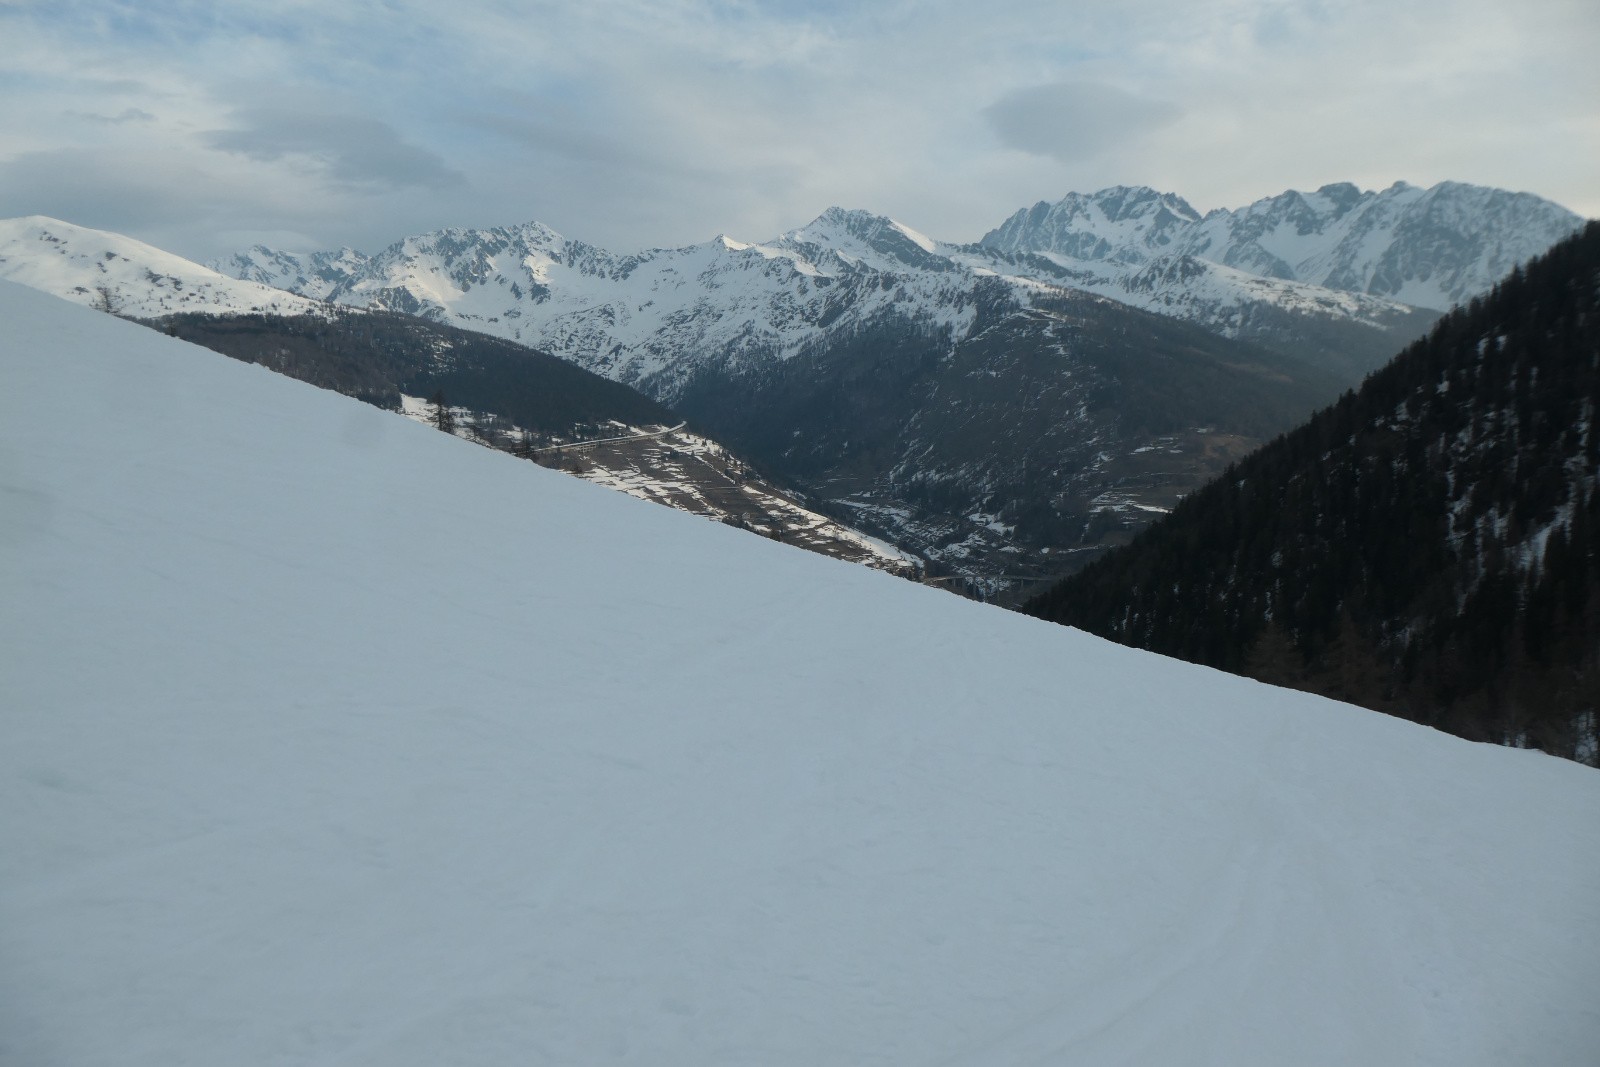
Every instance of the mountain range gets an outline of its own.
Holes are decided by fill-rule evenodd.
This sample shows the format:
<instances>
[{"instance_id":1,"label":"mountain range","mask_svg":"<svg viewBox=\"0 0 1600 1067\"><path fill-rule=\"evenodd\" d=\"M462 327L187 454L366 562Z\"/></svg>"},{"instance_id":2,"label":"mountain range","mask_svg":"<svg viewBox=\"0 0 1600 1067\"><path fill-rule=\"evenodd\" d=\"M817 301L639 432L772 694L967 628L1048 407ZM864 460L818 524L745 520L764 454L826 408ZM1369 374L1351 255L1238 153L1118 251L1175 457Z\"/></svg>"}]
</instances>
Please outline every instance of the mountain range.
<instances>
[{"instance_id":1,"label":"mountain range","mask_svg":"<svg viewBox=\"0 0 1600 1067\"><path fill-rule=\"evenodd\" d=\"M491 230L449 230L404 239L368 258L348 249L302 256L258 248L213 265L225 273L342 303L407 311L516 339L642 389L866 527L944 567L984 577L1057 573L1125 538L1248 449L1292 425L1378 367L1456 301L1488 287L1507 265L1530 258L1579 224L1577 216L1537 197L1453 183L1422 189L1402 184L1370 194L1339 184L1201 216L1178 196L1124 186L1020 212L975 245L942 242L886 217L832 207L808 225L756 243L723 236L701 245L621 255L567 238L539 224Z\"/></svg>"},{"instance_id":2,"label":"mountain range","mask_svg":"<svg viewBox=\"0 0 1600 1067\"><path fill-rule=\"evenodd\" d=\"M1383 351L1395 335L1418 331L1432 317L1392 298L1241 267L1247 226L1235 246L1159 256L1150 250L1173 239L1169 204L1194 217L1183 200L1150 190L1117 188L1065 200L1032 227L1021 214L974 246L939 242L891 219L863 211L831 208L807 226L755 244L723 236L701 245L622 255L563 237L541 224L483 230L446 230L404 239L369 258L351 249L295 255L259 246L211 265L225 274L344 304L384 307L434 317L548 350L671 401L687 377L707 359L764 365L888 315L963 335L972 327L975 289L990 280L1022 307L1065 289L1105 296L1127 305L1193 322L1226 336L1302 349L1315 327L1340 334L1348 348L1360 338ZM1576 217L1542 200L1535 227L1521 215L1458 220L1484 246L1474 268L1487 287L1499 260L1532 256L1576 225ZM1391 205L1380 197L1390 211L1364 211L1366 246L1390 239L1400 260L1419 239L1411 215ZM1060 240L1067 225L1076 227L1083 241Z\"/></svg>"},{"instance_id":3,"label":"mountain range","mask_svg":"<svg viewBox=\"0 0 1600 1067\"><path fill-rule=\"evenodd\" d=\"M1527 195L1449 183L1425 190L1399 184L1378 194L1332 185L1312 194L1287 193L1238 211L1199 215L1178 196L1124 186L1020 212L977 244L942 243L884 216L832 208L806 226L754 244L724 236L697 246L619 254L561 236L543 225L438 232L406 238L370 257L349 249L300 255L258 247L199 270L188 287L219 295L225 275L255 285L228 298L252 308L274 289L346 306L406 312L533 346L647 393L811 495L823 508L955 572L1000 581L1058 573L1126 538L1240 455L1355 384L1428 326L1448 300L1488 283L1501 263L1526 259L1578 224L1576 215ZM15 261L40 258L39 219L0 227L0 272L23 277ZM136 276L109 298L134 313L169 314L170 294L148 292ZM56 290L96 296L100 266L88 256L80 279L47 278ZM96 247L90 233L55 225L57 241Z\"/></svg>"},{"instance_id":4,"label":"mountain range","mask_svg":"<svg viewBox=\"0 0 1600 1067\"><path fill-rule=\"evenodd\" d=\"M1300 693L943 594L585 485L504 453L589 448L564 430L573 417L640 419L661 471L715 458L732 484L741 467L650 399L553 357L446 323L526 279L489 254L481 277L383 315L228 277L119 238L36 218L0 224L0 271L84 306L0 282L0 641L7 740L0 754L0 1063L271 1064L679 1063L705 1065L1125 1063L1591 1065L1600 1037L1592 980L1600 953L1600 782L1592 768L1426 729L1600 762L1600 222L1510 269L1355 388L1246 459L1240 452L1341 389L1362 358L1347 338L1408 329L1333 310L1395 306L1412 326L1434 313L1335 290L1312 318L1286 298L1231 323L1152 311L1040 277L1051 271L1127 279L1243 279L1274 295L1313 289L1163 248L1195 239L1176 198L1161 194L1128 253L940 245L890 221L842 212L811 231L781 342L729 335L717 308L771 308L783 256L704 248L705 277L644 268L661 300L618 308L613 374L707 416L833 501L998 580L1128 533L1122 516L1172 513L1044 598L1042 613ZM1291 272L1323 254L1283 255L1285 226L1333 234L1338 189L1256 239ZM552 266L540 305L564 300L585 345L605 332ZM1346 262L1353 285L1389 287L1377 264L1419 262L1390 247ZM698 331L715 351L676 356L651 338ZM185 333L241 349L229 360L179 339ZM410 422L330 391L397 403ZM1315 693L1349 696L1400 715L1376 715Z\"/></svg>"}]
</instances>

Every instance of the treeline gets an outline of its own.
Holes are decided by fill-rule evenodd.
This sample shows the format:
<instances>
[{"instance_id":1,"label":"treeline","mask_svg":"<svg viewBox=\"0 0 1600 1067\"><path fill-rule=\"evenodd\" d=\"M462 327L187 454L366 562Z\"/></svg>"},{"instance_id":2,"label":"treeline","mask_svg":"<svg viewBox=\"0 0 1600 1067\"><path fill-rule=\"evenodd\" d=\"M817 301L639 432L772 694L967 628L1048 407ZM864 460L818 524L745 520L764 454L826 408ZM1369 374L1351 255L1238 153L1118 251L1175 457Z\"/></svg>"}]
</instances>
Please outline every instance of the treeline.
<instances>
[{"instance_id":1,"label":"treeline","mask_svg":"<svg viewBox=\"0 0 1600 1067\"><path fill-rule=\"evenodd\" d=\"M1360 388L1229 470L1135 540L1031 601L1024 610L1142 648L1373 707L1471 738L1532 747L1597 763L1596 709L1600 707L1600 439L1600 223L1587 229L1508 277L1492 293L1452 313Z\"/></svg>"}]
</instances>

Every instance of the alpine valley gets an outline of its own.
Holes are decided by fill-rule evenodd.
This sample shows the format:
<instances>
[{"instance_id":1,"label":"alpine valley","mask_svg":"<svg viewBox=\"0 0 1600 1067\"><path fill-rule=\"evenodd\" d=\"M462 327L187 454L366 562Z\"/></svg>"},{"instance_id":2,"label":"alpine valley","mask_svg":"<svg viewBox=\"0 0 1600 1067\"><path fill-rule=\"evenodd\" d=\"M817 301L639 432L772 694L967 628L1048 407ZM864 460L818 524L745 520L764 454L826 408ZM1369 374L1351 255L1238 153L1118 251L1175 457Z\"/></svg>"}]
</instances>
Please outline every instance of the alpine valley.
<instances>
[{"instance_id":1,"label":"alpine valley","mask_svg":"<svg viewBox=\"0 0 1600 1067\"><path fill-rule=\"evenodd\" d=\"M258 247L212 265L222 273L339 303L404 311L517 340L642 389L778 476L799 484L824 508L952 572L993 580L1062 573L1129 536L1234 460L1362 380L1454 304L1486 290L1514 264L1534 256L1581 224L1577 216L1538 197L1450 182L1425 189L1400 183L1377 193L1342 184L1201 215L1179 196L1123 186L1021 210L974 245L937 241L882 215L831 208L808 225L756 244L723 236L697 246L618 255L535 225L485 230L449 230L403 239L371 258L348 249L300 256Z\"/></svg>"},{"instance_id":2,"label":"alpine valley","mask_svg":"<svg viewBox=\"0 0 1600 1067\"><path fill-rule=\"evenodd\" d=\"M251 282L234 311L262 310L271 291L357 308L402 312L521 343L640 390L808 497L810 505L895 544L941 570L981 580L990 592L1070 571L1133 533L1232 462L1361 381L1438 317L1581 225L1577 215L1530 195L1447 182L1426 190L1400 183L1378 193L1338 184L1202 215L1177 195L1123 186L1019 211L976 244L942 243L881 215L831 208L808 225L756 244L723 236L696 246L619 254L563 237L540 223L409 236L371 257L349 249L299 255L258 246L212 265L208 294ZM53 289L145 317L230 309L223 298L204 308L151 297L156 282L127 273ZM0 273L27 283L49 241L8 239L23 222L49 234L60 223L17 219L0 248Z\"/></svg>"}]
</instances>

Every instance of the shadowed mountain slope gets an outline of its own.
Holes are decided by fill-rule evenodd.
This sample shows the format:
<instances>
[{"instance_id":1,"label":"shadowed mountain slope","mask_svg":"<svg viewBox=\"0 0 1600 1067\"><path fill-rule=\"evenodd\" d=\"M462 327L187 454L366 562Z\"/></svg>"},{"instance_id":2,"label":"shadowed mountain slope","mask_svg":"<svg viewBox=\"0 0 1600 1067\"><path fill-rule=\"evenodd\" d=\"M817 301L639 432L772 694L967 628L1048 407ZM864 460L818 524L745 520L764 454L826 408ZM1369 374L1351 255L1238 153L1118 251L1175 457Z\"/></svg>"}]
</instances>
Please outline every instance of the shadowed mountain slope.
<instances>
[{"instance_id":1,"label":"shadowed mountain slope","mask_svg":"<svg viewBox=\"0 0 1600 1067\"><path fill-rule=\"evenodd\" d=\"M1490 294L1453 313L1357 391L1231 469L1134 542L1030 602L1028 611L1133 645L1359 703L1473 738L1533 746L1591 763L1600 760L1600 426L1600 224L1593 224L1501 282Z\"/></svg>"}]
</instances>

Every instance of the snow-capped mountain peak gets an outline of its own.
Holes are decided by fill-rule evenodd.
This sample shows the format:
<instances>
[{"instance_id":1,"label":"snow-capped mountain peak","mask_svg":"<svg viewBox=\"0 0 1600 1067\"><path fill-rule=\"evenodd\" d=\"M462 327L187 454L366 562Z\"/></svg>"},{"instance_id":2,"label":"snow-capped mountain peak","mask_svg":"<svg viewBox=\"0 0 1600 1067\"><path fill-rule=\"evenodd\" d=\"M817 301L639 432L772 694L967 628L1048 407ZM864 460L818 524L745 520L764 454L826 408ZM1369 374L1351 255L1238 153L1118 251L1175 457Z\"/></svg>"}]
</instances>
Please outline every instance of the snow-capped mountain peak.
<instances>
[{"instance_id":1,"label":"snow-capped mountain peak","mask_svg":"<svg viewBox=\"0 0 1600 1067\"><path fill-rule=\"evenodd\" d=\"M1183 198L1142 186L1116 186L1091 194L1071 193L1054 204L1041 201L1029 209L1019 210L1001 226L984 237L980 244L1001 251L1049 251L1085 261L1107 261L1132 267L1170 250L1178 235L1201 217Z\"/></svg>"},{"instance_id":2,"label":"snow-capped mountain peak","mask_svg":"<svg viewBox=\"0 0 1600 1067\"><path fill-rule=\"evenodd\" d=\"M983 239L984 246L1003 252L1042 252L1088 263L1108 263L1137 268L1161 253L1187 255L1257 275L1387 298L1414 306L1443 310L1484 291L1518 262L1531 258L1576 229L1582 219L1560 206L1531 195L1447 181L1426 189L1400 181L1379 192L1363 192L1350 183L1328 184L1311 193L1290 190L1237 209L1216 209L1199 218L1181 199L1142 188L1115 187L1092 194L1070 194L1054 205L1042 203L1017 213Z\"/></svg>"},{"instance_id":3,"label":"snow-capped mountain peak","mask_svg":"<svg viewBox=\"0 0 1600 1067\"><path fill-rule=\"evenodd\" d=\"M882 271L926 270L943 271L951 269L949 264L939 253L936 241L891 218L863 210L831 207L807 226L784 233L770 244L812 257L820 251L834 253L851 263L860 264Z\"/></svg>"},{"instance_id":4,"label":"snow-capped mountain peak","mask_svg":"<svg viewBox=\"0 0 1600 1067\"><path fill-rule=\"evenodd\" d=\"M368 257L346 246L332 252L296 253L277 250L258 244L242 252L210 262L206 266L223 274L295 292L317 299L327 299L342 280L365 265Z\"/></svg>"}]
</instances>

